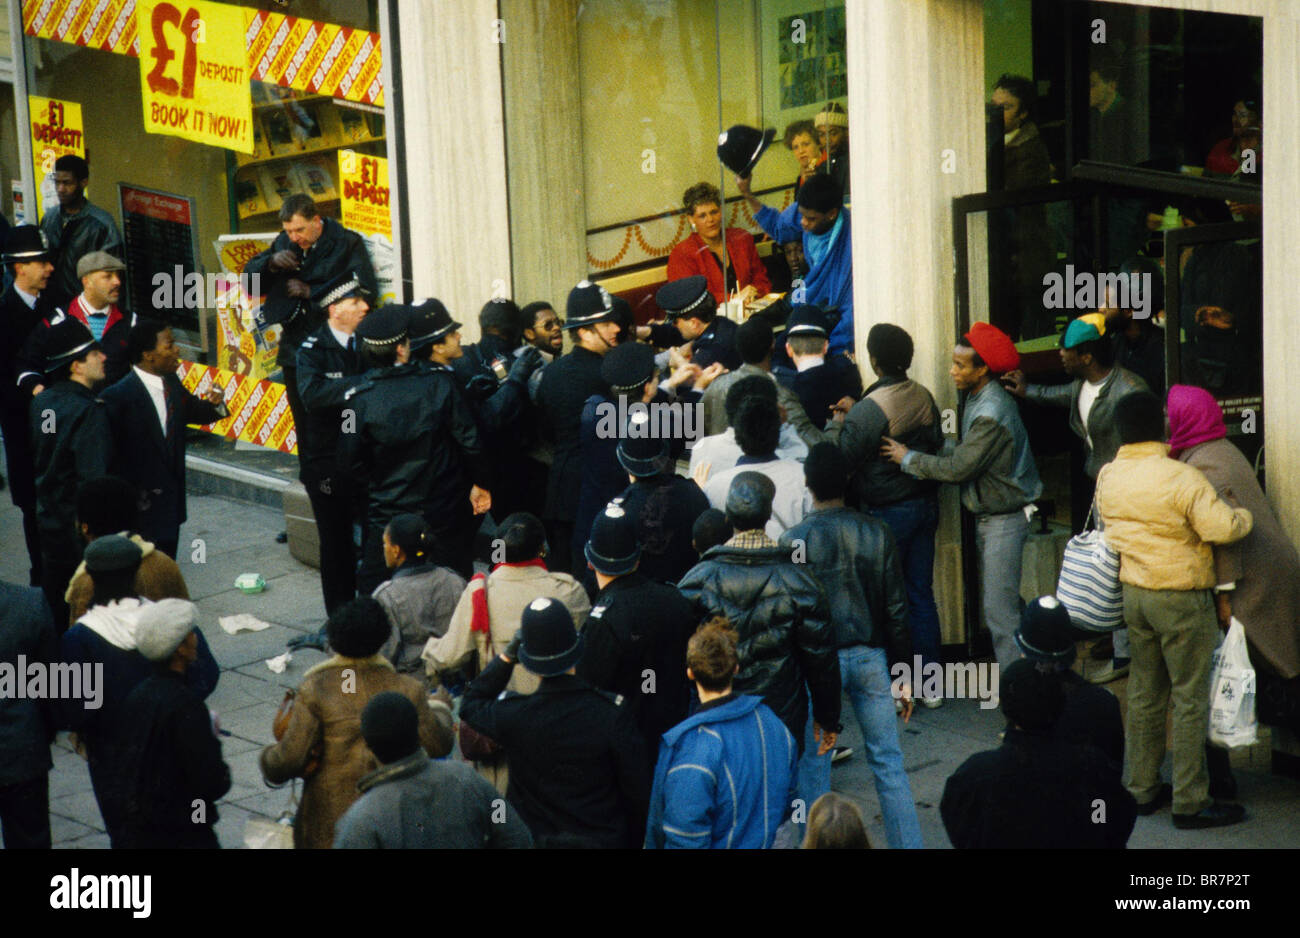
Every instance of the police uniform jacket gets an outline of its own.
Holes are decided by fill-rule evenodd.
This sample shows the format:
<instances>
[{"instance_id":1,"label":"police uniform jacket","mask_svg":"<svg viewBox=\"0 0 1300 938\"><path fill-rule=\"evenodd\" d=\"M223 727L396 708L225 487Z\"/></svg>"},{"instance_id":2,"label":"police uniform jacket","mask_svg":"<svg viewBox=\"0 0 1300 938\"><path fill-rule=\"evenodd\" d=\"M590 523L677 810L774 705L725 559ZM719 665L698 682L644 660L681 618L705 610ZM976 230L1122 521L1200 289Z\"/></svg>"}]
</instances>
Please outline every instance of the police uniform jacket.
<instances>
[{"instance_id":1,"label":"police uniform jacket","mask_svg":"<svg viewBox=\"0 0 1300 938\"><path fill-rule=\"evenodd\" d=\"M692 341L692 362L704 368L719 360L730 372L738 369L743 363L736 345L737 324L720 315L715 317L706 330ZM683 344L685 340L674 323L651 325L650 342L658 348L674 347Z\"/></svg>"},{"instance_id":2,"label":"police uniform jacket","mask_svg":"<svg viewBox=\"0 0 1300 938\"><path fill-rule=\"evenodd\" d=\"M76 531L76 493L82 483L108 474L113 452L113 446L107 410L102 401L81 384L69 380L56 383L31 400L30 423L34 460L38 523L43 556L75 565L81 556L80 541Z\"/></svg>"},{"instance_id":3,"label":"police uniform jacket","mask_svg":"<svg viewBox=\"0 0 1300 938\"><path fill-rule=\"evenodd\" d=\"M629 485L619 496L622 507L634 520L642 550L638 571L653 580L675 584L698 562L699 557L692 544L692 532L695 521L709 506L708 499L698 485L691 480L669 471L657 476L641 478Z\"/></svg>"},{"instance_id":4,"label":"police uniform jacket","mask_svg":"<svg viewBox=\"0 0 1300 938\"><path fill-rule=\"evenodd\" d=\"M687 717L693 690L685 676L686 645L697 624L692 606L674 586L653 581L637 571L611 581L598 595L583 631L585 647L576 673L594 687L623 696L647 745L648 766L653 766L661 736Z\"/></svg>"},{"instance_id":5,"label":"police uniform jacket","mask_svg":"<svg viewBox=\"0 0 1300 938\"><path fill-rule=\"evenodd\" d=\"M510 762L508 799L528 825L538 846L579 846L609 848L635 848L642 839L648 805L650 773L641 739L627 703L616 695L594 689L582 679L566 674L543 679L536 693L526 696L504 691L514 667L497 657L467 688L461 711L462 720L504 746Z\"/></svg>"},{"instance_id":6,"label":"police uniform jacket","mask_svg":"<svg viewBox=\"0 0 1300 938\"><path fill-rule=\"evenodd\" d=\"M320 238L305 254L282 231L269 248L248 261L244 273L261 277L261 286L266 296L261 315L268 324L284 324L276 362L281 366L294 367L296 351L305 338L324 324L325 314L315 308L310 301L289 296L286 285L290 279L298 279L313 289L350 270L355 271L362 286L373 295L378 295L377 282L363 237L331 218L323 217L324 226ZM272 256L282 250L290 250L299 258L300 266L296 271L269 272L267 265Z\"/></svg>"},{"instance_id":7,"label":"police uniform jacket","mask_svg":"<svg viewBox=\"0 0 1300 938\"><path fill-rule=\"evenodd\" d=\"M347 392L364 381L358 351L350 351L340 344L328 325L324 325L304 341L297 354L297 379L299 394L307 413L298 435L300 478L307 485L326 482L334 494L340 494L347 486L347 478L338 462L339 444L343 423L344 398Z\"/></svg>"},{"instance_id":8,"label":"police uniform jacket","mask_svg":"<svg viewBox=\"0 0 1300 938\"><path fill-rule=\"evenodd\" d=\"M543 436L553 444L553 461L548 481L544 517L571 522L576 517L582 481L581 425L585 402L590 396L607 394L608 387L600 375L603 357L582 347L577 347L546 367L538 392L538 403L541 409Z\"/></svg>"},{"instance_id":9,"label":"police uniform jacket","mask_svg":"<svg viewBox=\"0 0 1300 938\"><path fill-rule=\"evenodd\" d=\"M11 497L15 505L26 506L35 503L35 485L32 461L28 406L31 399L30 389L19 385L20 375L37 367L24 354L30 339L45 318L56 310L48 290L37 297L35 308L29 308L11 284L0 296L0 433L3 433Z\"/></svg>"},{"instance_id":10,"label":"police uniform jacket","mask_svg":"<svg viewBox=\"0 0 1300 938\"><path fill-rule=\"evenodd\" d=\"M445 524L460 515L473 515L468 493L481 470L479 433L472 414L460 394L450 369L425 369L409 364L379 369L368 374L362 382L345 394L343 407L355 411L355 432L340 433L340 463L353 478L369 485L368 524L383 527L397 515L408 512L423 514L432 523Z\"/></svg>"}]
</instances>

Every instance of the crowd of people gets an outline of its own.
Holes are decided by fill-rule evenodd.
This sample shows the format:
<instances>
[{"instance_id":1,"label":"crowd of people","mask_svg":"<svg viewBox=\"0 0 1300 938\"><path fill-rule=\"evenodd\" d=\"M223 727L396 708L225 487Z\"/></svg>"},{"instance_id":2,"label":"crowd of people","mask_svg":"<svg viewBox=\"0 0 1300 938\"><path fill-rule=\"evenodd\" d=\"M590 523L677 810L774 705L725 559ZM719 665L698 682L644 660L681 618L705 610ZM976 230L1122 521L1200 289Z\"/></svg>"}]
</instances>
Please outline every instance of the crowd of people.
<instances>
[{"instance_id":1,"label":"crowd of people","mask_svg":"<svg viewBox=\"0 0 1300 938\"><path fill-rule=\"evenodd\" d=\"M868 388L853 360L849 215L836 167L847 167L847 120L829 107L814 129L835 142L823 173L804 152L797 201L783 214L752 200L759 224L779 242L797 241L809 268L796 301L736 323L718 311L736 290L766 291L761 260L721 225L721 193L704 183L686 192L695 234L678 246L655 301L664 321L637 325L626 302L583 279L562 306L491 299L479 313L480 341L462 347L459 323L438 299L374 307L375 279L361 240L297 194L282 206L283 234L251 263L268 291L262 317L283 328L279 356L298 435L300 475L316 516L325 625L295 643L327 650L286 702L259 764L269 785L304 779L295 847L868 847L859 809L830 789L847 699L860 730L889 848L923 847L897 722L945 700L890 676L894 662L941 662L941 629L933 582L940 484L954 484L974 522L982 622L992 636L1007 729L1000 748L971 758L949 779L940 809L954 846L1123 846L1135 820L1171 801L1176 828L1219 826L1243 819L1225 753L1204 744L1216 628L1242 616L1259 667L1285 683L1300 675L1295 589L1300 563L1206 391L1171 387L1167 444L1162 401L1116 359L1125 335L1103 311L1080 316L1063 333L1060 358L1072 384L1045 389L1026 382L1012 337L980 322L956 342L949 376L965 400L958 441L946 440L933 392L908 377L914 342L900 326L877 322L866 336ZM215 846L216 804L231 783L205 704L220 675L175 561L185 512L184 428L226 416L220 389L200 399L180 385L175 340L165 322L120 313L121 260L97 247L75 261L82 293L58 307L50 277L65 259L34 226L11 230L2 256L14 279L0 300L5 448L14 501L23 510L35 590L0 586L0 658L103 667L101 706L0 698L0 823L7 846L48 846L48 745L59 728L76 734L112 846ZM1021 602L1021 554L1043 489L1017 398L1067 409L1069 426L1085 443L1097 514L1121 560L1126 622L1106 675L1130 678L1126 726L1114 697L1070 670L1083 634L1053 597ZM1170 702L1174 723L1172 786L1159 781ZM1096 798L1112 806L1106 825L1089 821ZM793 127L786 141L798 155L810 128ZM663 419L695 408L700 421Z\"/></svg>"}]
</instances>

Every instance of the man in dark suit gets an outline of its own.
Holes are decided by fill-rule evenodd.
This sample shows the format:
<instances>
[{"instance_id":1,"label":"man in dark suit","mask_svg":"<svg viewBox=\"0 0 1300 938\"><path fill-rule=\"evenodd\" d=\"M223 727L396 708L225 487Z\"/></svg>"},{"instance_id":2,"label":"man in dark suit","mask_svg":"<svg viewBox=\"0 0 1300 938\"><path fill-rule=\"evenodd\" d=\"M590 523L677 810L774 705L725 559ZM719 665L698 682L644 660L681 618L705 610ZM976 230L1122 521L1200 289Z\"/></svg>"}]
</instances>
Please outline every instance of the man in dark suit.
<instances>
[{"instance_id":1,"label":"man in dark suit","mask_svg":"<svg viewBox=\"0 0 1300 938\"><path fill-rule=\"evenodd\" d=\"M6 849L48 849L51 845L48 803L48 774L52 766L49 747L55 733L56 718L48 700L0 694L0 828ZM40 590L0 582L0 663L23 673L32 663L51 664L59 660L59 646L52 615Z\"/></svg>"},{"instance_id":2,"label":"man in dark suit","mask_svg":"<svg viewBox=\"0 0 1300 938\"><path fill-rule=\"evenodd\" d=\"M310 299L313 293L330 281L352 270L371 297L379 295L373 268L363 237L334 220L321 216L316 205L308 195L297 193L285 199L279 214L283 229L268 249L249 260L243 273L260 279L260 287L266 296L260 317L267 324L282 325L277 362L282 369L287 398L296 428L306 419L297 379L297 352L304 340L325 324L325 314Z\"/></svg>"},{"instance_id":3,"label":"man in dark suit","mask_svg":"<svg viewBox=\"0 0 1300 938\"><path fill-rule=\"evenodd\" d=\"M41 367L24 362L23 351L31 336L44 319L55 312L53 301L46 288L54 269L53 254L39 228L28 224L9 230L1 259L14 278L0 296L0 430L3 434L11 500L22 511L24 532L31 565L30 583L40 585L42 569L36 514L36 495L28 412L32 391L19 386L19 378L24 370L43 371ZM44 376L37 376L37 384Z\"/></svg>"},{"instance_id":4,"label":"man in dark suit","mask_svg":"<svg viewBox=\"0 0 1300 938\"><path fill-rule=\"evenodd\" d=\"M176 558L180 526L186 519L185 476L185 426L207 424L228 417L221 390L214 388L202 400L185 389L176 374L180 356L170 327L158 320L139 321L128 333L127 350L132 369L126 376L102 392L115 444L113 472L134 484L140 492L139 533L170 557Z\"/></svg>"}]
</instances>

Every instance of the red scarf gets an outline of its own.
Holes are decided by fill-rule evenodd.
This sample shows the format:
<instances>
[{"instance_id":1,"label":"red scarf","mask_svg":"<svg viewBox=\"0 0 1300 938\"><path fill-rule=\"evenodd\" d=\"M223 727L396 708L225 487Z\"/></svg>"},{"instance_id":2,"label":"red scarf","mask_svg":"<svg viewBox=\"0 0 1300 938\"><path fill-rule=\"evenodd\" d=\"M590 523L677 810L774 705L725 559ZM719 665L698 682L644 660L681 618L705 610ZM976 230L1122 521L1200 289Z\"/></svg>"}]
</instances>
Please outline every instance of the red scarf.
<instances>
[{"instance_id":1,"label":"red scarf","mask_svg":"<svg viewBox=\"0 0 1300 938\"><path fill-rule=\"evenodd\" d=\"M472 577L470 582L471 588L477 583L482 584L471 595L471 632L479 632L486 635L490 633L490 625L486 592L486 574L478 573ZM547 570L544 558L539 557L527 561L512 563L502 563L494 566L493 571L505 567L517 568L536 567Z\"/></svg>"}]
</instances>

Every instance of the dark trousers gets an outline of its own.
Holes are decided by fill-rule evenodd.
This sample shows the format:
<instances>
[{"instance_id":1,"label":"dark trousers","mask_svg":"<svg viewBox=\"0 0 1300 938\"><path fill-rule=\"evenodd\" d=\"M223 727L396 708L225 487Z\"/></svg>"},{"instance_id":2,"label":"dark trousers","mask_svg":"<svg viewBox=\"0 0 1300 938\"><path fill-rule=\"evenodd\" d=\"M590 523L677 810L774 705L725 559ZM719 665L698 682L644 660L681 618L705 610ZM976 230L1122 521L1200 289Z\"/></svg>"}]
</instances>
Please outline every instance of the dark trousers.
<instances>
[{"instance_id":1,"label":"dark trousers","mask_svg":"<svg viewBox=\"0 0 1300 938\"><path fill-rule=\"evenodd\" d=\"M45 594L54 618L55 626L60 635L69 628L70 609L64 597L70 581L76 569L77 563L44 556L42 560L42 579L41 586Z\"/></svg>"},{"instance_id":2,"label":"dark trousers","mask_svg":"<svg viewBox=\"0 0 1300 938\"><path fill-rule=\"evenodd\" d=\"M48 802L48 773L44 773L36 778L6 786L0 786L0 829L6 849L49 849L51 845Z\"/></svg>"},{"instance_id":3,"label":"dark trousers","mask_svg":"<svg viewBox=\"0 0 1300 938\"><path fill-rule=\"evenodd\" d=\"M165 554L172 559L176 560L179 542L179 531L177 530L171 537L158 539L153 541L155 548Z\"/></svg>"},{"instance_id":4,"label":"dark trousers","mask_svg":"<svg viewBox=\"0 0 1300 938\"><path fill-rule=\"evenodd\" d=\"M312 507L320 544L320 574L325 607L328 615L332 615L337 608L355 597L357 592L357 554L353 537L354 498L348 493L342 494L321 492L322 482L306 482L307 493ZM379 558L382 567L382 551Z\"/></svg>"},{"instance_id":5,"label":"dark trousers","mask_svg":"<svg viewBox=\"0 0 1300 938\"><path fill-rule=\"evenodd\" d=\"M306 411L301 399L297 383L297 366L281 365L286 391L286 397L293 421L296 434L300 436L305 425Z\"/></svg>"},{"instance_id":6,"label":"dark trousers","mask_svg":"<svg viewBox=\"0 0 1300 938\"><path fill-rule=\"evenodd\" d=\"M360 567L356 575L356 585L359 595L370 596L379 585L389 578L389 573L384 560L382 539L386 524L377 524L367 523L362 547Z\"/></svg>"},{"instance_id":7,"label":"dark trousers","mask_svg":"<svg viewBox=\"0 0 1300 938\"><path fill-rule=\"evenodd\" d=\"M548 570L573 574L574 560L571 543L574 533L575 525L572 520L548 519L545 523L547 534L548 552L546 560ZM578 568L579 572L585 568L585 559Z\"/></svg>"},{"instance_id":8,"label":"dark trousers","mask_svg":"<svg viewBox=\"0 0 1300 938\"><path fill-rule=\"evenodd\" d=\"M30 586L41 586L43 582L43 565L35 505L21 506L23 522L24 537L31 565L30 574Z\"/></svg>"}]
</instances>

